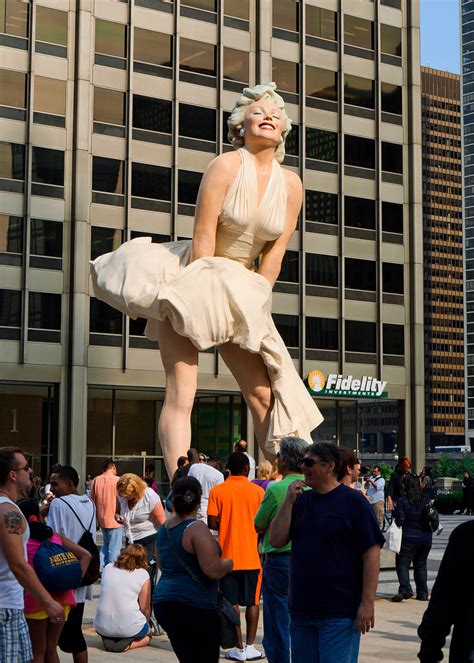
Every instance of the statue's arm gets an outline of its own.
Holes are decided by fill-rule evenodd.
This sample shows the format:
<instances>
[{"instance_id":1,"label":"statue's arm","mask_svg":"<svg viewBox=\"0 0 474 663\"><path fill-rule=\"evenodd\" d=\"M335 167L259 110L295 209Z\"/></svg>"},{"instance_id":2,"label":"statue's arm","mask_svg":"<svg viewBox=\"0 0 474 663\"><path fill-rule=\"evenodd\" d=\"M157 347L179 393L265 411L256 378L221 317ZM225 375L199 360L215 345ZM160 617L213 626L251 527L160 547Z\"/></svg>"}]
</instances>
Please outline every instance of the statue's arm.
<instances>
[{"instance_id":1,"label":"statue's arm","mask_svg":"<svg viewBox=\"0 0 474 663\"><path fill-rule=\"evenodd\" d=\"M227 153L219 156L211 162L204 174L198 194L193 234L191 262L200 258L214 255L215 249L216 232L218 219L229 186L235 176L238 169L238 155L233 153Z\"/></svg>"}]
</instances>

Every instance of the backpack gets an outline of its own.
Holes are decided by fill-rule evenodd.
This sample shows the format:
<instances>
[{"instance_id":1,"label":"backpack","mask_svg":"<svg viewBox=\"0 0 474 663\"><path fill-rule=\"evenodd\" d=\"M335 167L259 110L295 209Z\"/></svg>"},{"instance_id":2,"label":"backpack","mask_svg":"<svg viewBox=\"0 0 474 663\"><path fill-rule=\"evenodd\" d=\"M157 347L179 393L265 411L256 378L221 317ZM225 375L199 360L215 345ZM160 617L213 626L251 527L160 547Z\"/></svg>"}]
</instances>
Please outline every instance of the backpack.
<instances>
[{"instance_id":1,"label":"backpack","mask_svg":"<svg viewBox=\"0 0 474 663\"><path fill-rule=\"evenodd\" d=\"M82 579L82 571L80 563L78 559L74 553L64 546L47 539L42 542L33 556L32 565L42 585L50 592L62 592L80 587Z\"/></svg>"},{"instance_id":2,"label":"backpack","mask_svg":"<svg viewBox=\"0 0 474 663\"><path fill-rule=\"evenodd\" d=\"M421 517L421 526L423 531L432 533L438 530L439 526L439 515L436 509L431 502L428 501L425 506L422 512Z\"/></svg>"},{"instance_id":3,"label":"backpack","mask_svg":"<svg viewBox=\"0 0 474 663\"><path fill-rule=\"evenodd\" d=\"M81 587L90 585L97 581L100 577L100 555L99 550L95 542L91 531L90 530L95 517L95 505L91 502L93 509L93 515L89 527L86 528L73 508L66 500L60 499L71 509L84 531L81 537L77 543L91 554L91 559L80 584Z\"/></svg>"}]
</instances>

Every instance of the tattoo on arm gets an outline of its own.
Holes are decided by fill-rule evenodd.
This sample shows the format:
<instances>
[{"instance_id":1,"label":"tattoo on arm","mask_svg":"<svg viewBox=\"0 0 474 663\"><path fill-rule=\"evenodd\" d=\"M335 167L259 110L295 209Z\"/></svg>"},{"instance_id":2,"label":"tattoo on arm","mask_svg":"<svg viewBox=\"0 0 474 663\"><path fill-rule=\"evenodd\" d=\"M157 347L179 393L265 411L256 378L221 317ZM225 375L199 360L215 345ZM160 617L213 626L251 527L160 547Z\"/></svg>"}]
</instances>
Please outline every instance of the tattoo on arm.
<instances>
[{"instance_id":1,"label":"tattoo on arm","mask_svg":"<svg viewBox=\"0 0 474 663\"><path fill-rule=\"evenodd\" d=\"M8 533L11 534L21 535L21 527L22 521L21 517L20 512L16 510L12 510L4 514L4 523Z\"/></svg>"}]
</instances>

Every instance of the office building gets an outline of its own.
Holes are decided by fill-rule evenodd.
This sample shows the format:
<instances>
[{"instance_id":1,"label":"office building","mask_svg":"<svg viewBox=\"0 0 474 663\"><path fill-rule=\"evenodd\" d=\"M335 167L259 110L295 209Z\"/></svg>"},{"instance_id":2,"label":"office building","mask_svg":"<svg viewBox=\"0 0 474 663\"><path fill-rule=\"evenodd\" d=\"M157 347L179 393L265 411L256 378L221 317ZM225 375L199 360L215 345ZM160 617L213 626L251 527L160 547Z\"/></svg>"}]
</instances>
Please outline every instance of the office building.
<instances>
[{"instance_id":1,"label":"office building","mask_svg":"<svg viewBox=\"0 0 474 663\"><path fill-rule=\"evenodd\" d=\"M427 451L434 452L436 447L464 445L464 336L462 200L460 77L456 74L422 67L423 172L424 279L425 287L424 307L425 313L425 365L426 439Z\"/></svg>"},{"instance_id":2,"label":"office building","mask_svg":"<svg viewBox=\"0 0 474 663\"><path fill-rule=\"evenodd\" d=\"M53 458L71 462L84 472L95 472L105 455L127 459L127 466L140 471L145 458L161 456L156 426L164 396L164 376L158 350L143 337L144 320L129 320L91 296L88 261L133 237L151 235L156 242L191 237L197 190L205 168L216 154L228 149L226 119L242 86L275 80L295 125L287 142L286 166L299 172L305 184L305 200L298 228L292 237L274 293L274 318L303 379L309 374L316 400L326 418L318 435L366 452L407 453L418 466L424 458L423 280L419 20L419 0L313 0L305 2L258 0L132 1L0 0L0 325L1 417L5 442L18 442L32 450L44 473ZM198 391L193 417L193 444L225 458L234 439L252 435L251 423L237 386L215 351L201 352Z\"/></svg>"}]
</instances>

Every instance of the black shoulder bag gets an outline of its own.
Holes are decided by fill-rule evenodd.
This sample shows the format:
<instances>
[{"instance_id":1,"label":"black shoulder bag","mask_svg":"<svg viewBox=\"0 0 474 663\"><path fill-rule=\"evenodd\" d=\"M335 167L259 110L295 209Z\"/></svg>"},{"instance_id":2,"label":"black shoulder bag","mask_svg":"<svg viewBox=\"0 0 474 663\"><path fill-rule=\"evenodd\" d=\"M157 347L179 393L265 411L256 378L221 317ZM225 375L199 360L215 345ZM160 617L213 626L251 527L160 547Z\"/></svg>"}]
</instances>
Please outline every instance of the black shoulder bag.
<instances>
[{"instance_id":1,"label":"black shoulder bag","mask_svg":"<svg viewBox=\"0 0 474 663\"><path fill-rule=\"evenodd\" d=\"M58 498L70 508L84 531L81 537L77 543L91 554L91 558L89 564L81 582L81 587L91 585L97 581L101 576L100 567L100 555L99 550L94 540L91 530L92 525L95 518L95 506L92 501L93 513L89 527L87 529L73 508L65 499Z\"/></svg>"},{"instance_id":2,"label":"black shoulder bag","mask_svg":"<svg viewBox=\"0 0 474 663\"><path fill-rule=\"evenodd\" d=\"M222 648L229 649L237 645L237 638L236 627L240 627L240 616L232 605L225 597L220 594L217 603L213 605L217 612L219 618L220 644ZM169 546L176 559L187 572L204 593L209 596L209 591L187 563L181 559L171 539L168 527L164 525L166 532Z\"/></svg>"}]
</instances>

